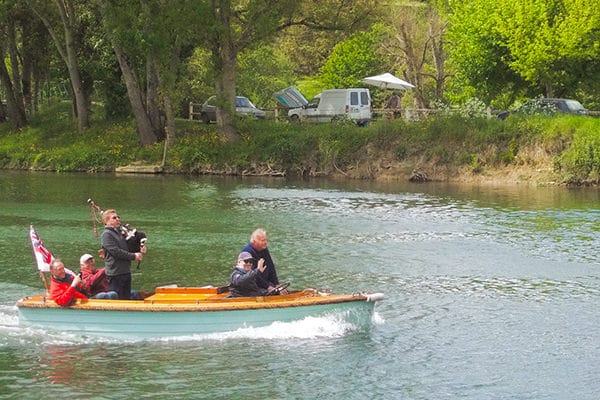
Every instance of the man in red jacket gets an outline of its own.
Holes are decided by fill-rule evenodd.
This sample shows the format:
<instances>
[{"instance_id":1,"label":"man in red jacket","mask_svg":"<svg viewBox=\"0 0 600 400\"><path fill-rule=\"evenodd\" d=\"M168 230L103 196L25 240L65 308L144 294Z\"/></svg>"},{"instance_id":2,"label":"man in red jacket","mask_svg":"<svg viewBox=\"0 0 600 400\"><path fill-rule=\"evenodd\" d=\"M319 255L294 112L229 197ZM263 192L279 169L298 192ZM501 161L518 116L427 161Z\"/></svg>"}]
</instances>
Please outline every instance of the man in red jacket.
<instances>
[{"instance_id":1,"label":"man in red jacket","mask_svg":"<svg viewBox=\"0 0 600 400\"><path fill-rule=\"evenodd\" d=\"M59 305L65 307L69 306L76 299L87 299L88 297L81 283L81 277L78 275L75 276L65 271L64 263L59 259L55 259L50 266L51 279L50 294L51 298Z\"/></svg>"}]
</instances>

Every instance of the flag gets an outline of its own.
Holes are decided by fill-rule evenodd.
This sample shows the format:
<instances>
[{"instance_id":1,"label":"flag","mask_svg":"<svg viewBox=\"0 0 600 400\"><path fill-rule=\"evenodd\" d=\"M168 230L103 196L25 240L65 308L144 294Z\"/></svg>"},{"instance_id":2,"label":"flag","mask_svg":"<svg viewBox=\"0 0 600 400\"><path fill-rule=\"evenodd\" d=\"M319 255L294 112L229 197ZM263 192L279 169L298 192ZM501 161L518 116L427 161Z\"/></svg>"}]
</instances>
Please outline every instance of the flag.
<instances>
[{"instance_id":1,"label":"flag","mask_svg":"<svg viewBox=\"0 0 600 400\"><path fill-rule=\"evenodd\" d=\"M50 265L54 258L50 252L45 248L42 241L39 237L34 228L33 225L30 225L30 236L32 244L34 254L36 259L38 270L44 272L48 272L50 268Z\"/></svg>"}]
</instances>

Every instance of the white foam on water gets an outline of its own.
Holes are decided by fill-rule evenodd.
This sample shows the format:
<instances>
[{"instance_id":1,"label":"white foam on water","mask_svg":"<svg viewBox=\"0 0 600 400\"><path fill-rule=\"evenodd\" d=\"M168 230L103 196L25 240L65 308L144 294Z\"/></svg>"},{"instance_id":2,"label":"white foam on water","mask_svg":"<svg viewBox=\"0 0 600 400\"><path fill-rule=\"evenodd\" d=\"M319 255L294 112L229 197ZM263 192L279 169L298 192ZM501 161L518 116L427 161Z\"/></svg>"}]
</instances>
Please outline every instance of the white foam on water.
<instances>
[{"instance_id":1,"label":"white foam on water","mask_svg":"<svg viewBox=\"0 0 600 400\"><path fill-rule=\"evenodd\" d=\"M381 314L380 314L376 311L375 310L372 316L371 321L371 322L376 325L383 325L385 322L385 320Z\"/></svg>"},{"instance_id":2,"label":"white foam on water","mask_svg":"<svg viewBox=\"0 0 600 400\"><path fill-rule=\"evenodd\" d=\"M211 340L221 341L240 338L261 340L298 339L333 338L341 337L357 328L354 325L344 320L343 317L336 315L329 316L313 317L307 317L301 320L289 322L275 322L270 325L263 327L247 327L238 329L234 331L199 335L194 335L155 339L159 341L176 341Z\"/></svg>"}]
</instances>

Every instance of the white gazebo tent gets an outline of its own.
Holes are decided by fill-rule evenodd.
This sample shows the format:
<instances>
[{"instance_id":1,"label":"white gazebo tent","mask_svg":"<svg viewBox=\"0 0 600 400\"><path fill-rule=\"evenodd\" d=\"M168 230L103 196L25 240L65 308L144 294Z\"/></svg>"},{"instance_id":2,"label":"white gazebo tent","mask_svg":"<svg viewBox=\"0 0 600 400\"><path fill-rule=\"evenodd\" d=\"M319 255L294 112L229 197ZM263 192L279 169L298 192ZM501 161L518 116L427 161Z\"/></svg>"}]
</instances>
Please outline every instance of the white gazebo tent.
<instances>
[{"instance_id":1,"label":"white gazebo tent","mask_svg":"<svg viewBox=\"0 0 600 400\"><path fill-rule=\"evenodd\" d=\"M399 78L389 73L384 73L384 74L373 76L368 77L363 79L363 82L377 87L383 89L399 89L404 90L411 89L415 87L414 85Z\"/></svg>"}]
</instances>

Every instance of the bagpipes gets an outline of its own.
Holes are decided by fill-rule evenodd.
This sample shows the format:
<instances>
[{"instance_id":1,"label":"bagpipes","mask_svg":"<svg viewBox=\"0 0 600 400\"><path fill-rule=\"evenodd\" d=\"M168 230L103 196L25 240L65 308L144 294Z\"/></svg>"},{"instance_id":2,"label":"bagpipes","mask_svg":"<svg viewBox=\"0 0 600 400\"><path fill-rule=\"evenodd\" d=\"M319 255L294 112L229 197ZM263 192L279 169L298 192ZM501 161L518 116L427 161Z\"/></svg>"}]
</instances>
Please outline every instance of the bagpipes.
<instances>
[{"instance_id":1,"label":"bagpipes","mask_svg":"<svg viewBox=\"0 0 600 400\"><path fill-rule=\"evenodd\" d=\"M134 253L140 252L141 249L146 245L147 237L145 233L132 227L128 224L121 221L120 230L122 235L125 237L129 252ZM95 237L99 237L97 228L97 224L102 222L102 216L105 211L100 207L90 198L87 201L90 206L90 211L93 224L93 229ZM104 259L103 254L101 249L100 257Z\"/></svg>"}]
</instances>

